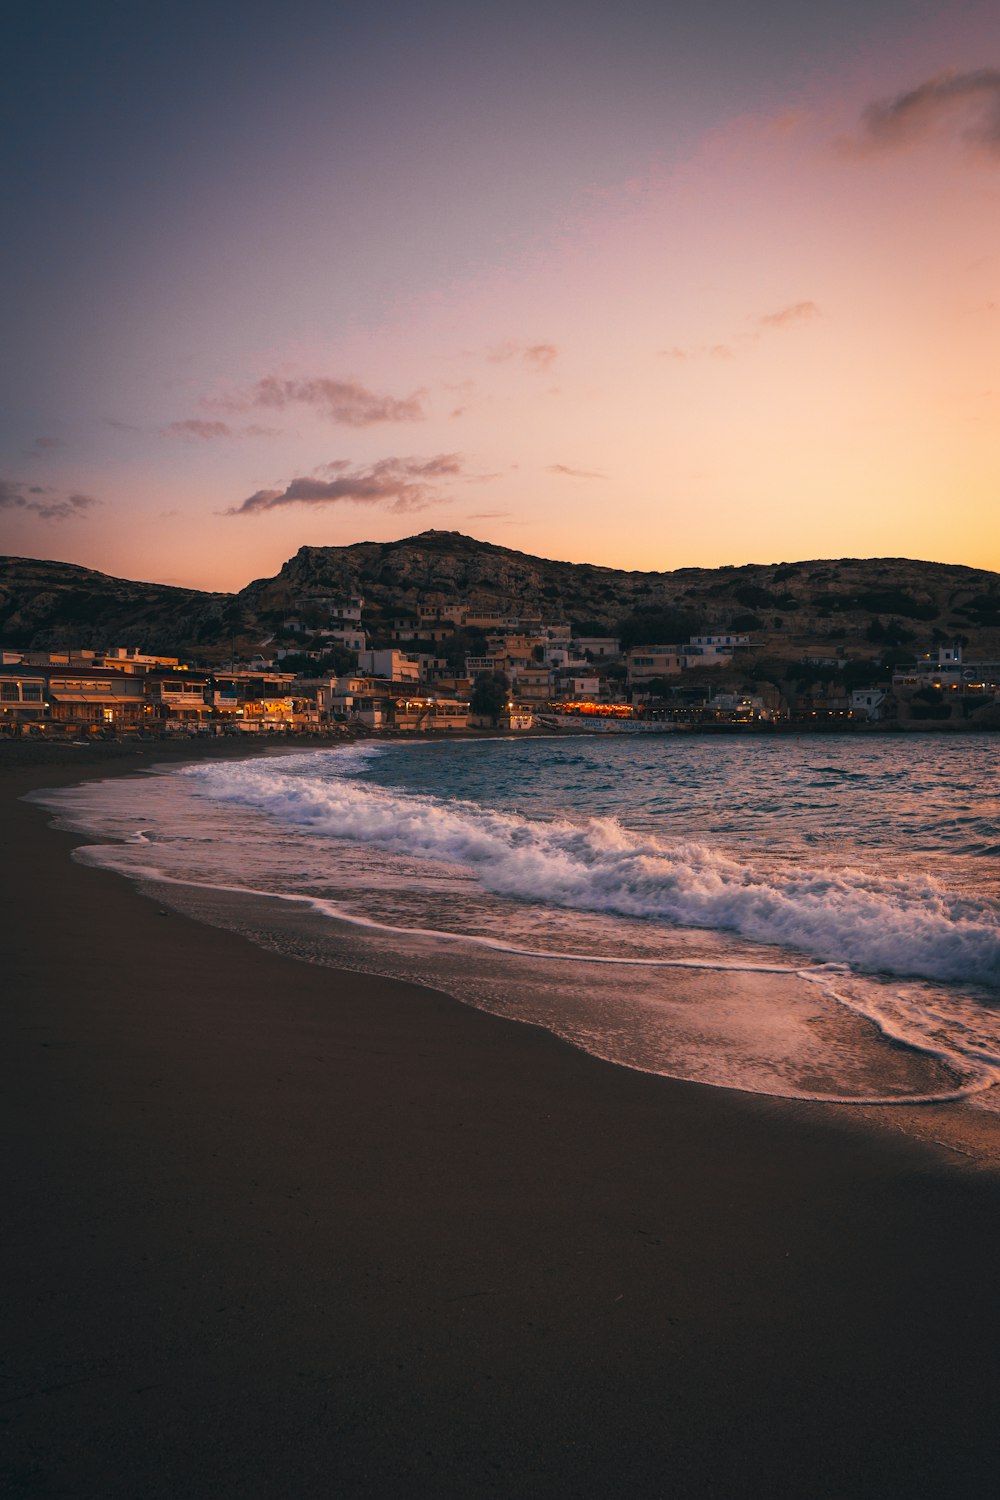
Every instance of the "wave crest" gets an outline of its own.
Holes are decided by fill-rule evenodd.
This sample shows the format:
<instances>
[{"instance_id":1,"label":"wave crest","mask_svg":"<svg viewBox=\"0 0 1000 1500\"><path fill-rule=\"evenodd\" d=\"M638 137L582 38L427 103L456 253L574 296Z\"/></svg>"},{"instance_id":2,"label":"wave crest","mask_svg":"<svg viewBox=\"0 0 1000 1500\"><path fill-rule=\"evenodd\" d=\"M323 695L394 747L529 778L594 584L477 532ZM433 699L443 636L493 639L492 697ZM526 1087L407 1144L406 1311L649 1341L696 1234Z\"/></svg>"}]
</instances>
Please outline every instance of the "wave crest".
<instances>
[{"instance_id":1,"label":"wave crest","mask_svg":"<svg viewBox=\"0 0 1000 1500\"><path fill-rule=\"evenodd\" d=\"M792 948L826 961L847 962L861 970L941 981L1000 986L1000 918L989 902L951 894L929 876L906 879L874 876L860 870L774 869L733 858L695 841L671 844L628 831L611 818L542 821L478 806L364 785L339 774L310 775L252 762L192 766L189 771L210 797L251 807L322 836L356 841L389 851L471 869L485 888L504 896L691 927L728 931L756 941Z\"/></svg>"}]
</instances>

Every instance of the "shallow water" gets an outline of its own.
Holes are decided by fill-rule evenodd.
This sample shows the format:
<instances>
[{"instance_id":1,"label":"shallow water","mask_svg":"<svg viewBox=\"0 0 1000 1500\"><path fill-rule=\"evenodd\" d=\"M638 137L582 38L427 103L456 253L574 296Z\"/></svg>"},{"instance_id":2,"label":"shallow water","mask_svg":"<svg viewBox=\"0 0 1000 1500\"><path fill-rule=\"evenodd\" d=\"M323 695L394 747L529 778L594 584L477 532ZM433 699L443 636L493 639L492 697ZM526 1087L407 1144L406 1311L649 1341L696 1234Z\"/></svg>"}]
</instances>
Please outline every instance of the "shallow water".
<instances>
[{"instance_id":1,"label":"shallow water","mask_svg":"<svg viewBox=\"0 0 1000 1500\"><path fill-rule=\"evenodd\" d=\"M663 736L382 744L239 762L208 762L41 795L66 825L107 841L80 855L156 885L160 898L264 943L320 961L425 981L489 1011L539 1023L590 1052L644 1070L785 1097L902 1103L966 1095L980 1108L1000 1108L1000 817L997 778L1000 747L992 738L724 740Z\"/></svg>"}]
</instances>

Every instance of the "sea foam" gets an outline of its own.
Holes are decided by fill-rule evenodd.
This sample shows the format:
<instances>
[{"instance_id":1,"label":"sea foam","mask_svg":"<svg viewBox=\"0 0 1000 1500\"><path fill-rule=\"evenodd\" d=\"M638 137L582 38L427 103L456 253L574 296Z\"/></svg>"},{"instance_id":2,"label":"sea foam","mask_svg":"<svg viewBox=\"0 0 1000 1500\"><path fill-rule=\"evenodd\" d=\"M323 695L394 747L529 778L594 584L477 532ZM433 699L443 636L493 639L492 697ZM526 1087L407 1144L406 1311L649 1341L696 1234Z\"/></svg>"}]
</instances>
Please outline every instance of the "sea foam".
<instances>
[{"instance_id":1,"label":"sea foam","mask_svg":"<svg viewBox=\"0 0 1000 1500\"><path fill-rule=\"evenodd\" d=\"M364 753L338 758L339 768L314 776L302 762L289 773L286 763L240 762L186 768L204 796L250 807L313 836L355 841L395 853L468 869L486 889L500 895L570 908L728 932L869 972L948 982L1000 986L1000 917L991 902L950 893L930 876L882 877L857 869L769 868L761 861L739 860L695 841L671 842L632 832L610 818L542 820L462 802L371 786L351 778L365 760Z\"/></svg>"}]
</instances>

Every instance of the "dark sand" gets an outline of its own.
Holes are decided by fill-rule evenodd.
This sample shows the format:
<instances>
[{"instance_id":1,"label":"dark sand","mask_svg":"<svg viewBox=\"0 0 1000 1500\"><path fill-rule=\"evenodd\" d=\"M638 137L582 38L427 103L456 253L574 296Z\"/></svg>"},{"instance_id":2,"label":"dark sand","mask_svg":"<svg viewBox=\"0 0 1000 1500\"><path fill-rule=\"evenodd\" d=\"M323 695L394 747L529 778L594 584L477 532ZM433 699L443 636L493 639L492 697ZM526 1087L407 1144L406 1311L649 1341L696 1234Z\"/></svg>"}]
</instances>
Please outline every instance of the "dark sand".
<instances>
[{"instance_id":1,"label":"dark sand","mask_svg":"<svg viewBox=\"0 0 1000 1500\"><path fill-rule=\"evenodd\" d=\"M1000 1192L996 1180L887 1133L841 1125L820 1107L789 1106L631 1073L417 987L307 966L160 909L117 876L71 863L72 836L47 830L47 814L15 798L30 787L96 774L102 752L58 750L2 772L4 1217L3 1495L78 1497L618 1496L736 1497L994 1497L1000 1490ZM124 754L107 772L143 764Z\"/></svg>"}]
</instances>

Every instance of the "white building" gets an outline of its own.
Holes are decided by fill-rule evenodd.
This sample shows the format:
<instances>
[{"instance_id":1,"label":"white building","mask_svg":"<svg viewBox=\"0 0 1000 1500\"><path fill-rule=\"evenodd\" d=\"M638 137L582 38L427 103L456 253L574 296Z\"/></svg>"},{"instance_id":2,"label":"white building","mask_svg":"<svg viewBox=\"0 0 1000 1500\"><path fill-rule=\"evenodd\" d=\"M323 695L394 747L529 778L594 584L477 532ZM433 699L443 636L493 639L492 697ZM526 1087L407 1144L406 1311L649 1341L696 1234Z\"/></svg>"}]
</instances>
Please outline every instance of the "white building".
<instances>
[{"instance_id":1,"label":"white building","mask_svg":"<svg viewBox=\"0 0 1000 1500\"><path fill-rule=\"evenodd\" d=\"M613 658L621 655L621 644L618 638L593 636L588 637L581 636L572 638L572 647L578 655L585 656L589 653L591 658Z\"/></svg>"},{"instance_id":2,"label":"white building","mask_svg":"<svg viewBox=\"0 0 1000 1500\"><path fill-rule=\"evenodd\" d=\"M330 619L349 624L358 624L361 620L364 602L363 596L344 596L333 598L301 599L297 602L301 608L308 604L324 609Z\"/></svg>"},{"instance_id":3,"label":"white building","mask_svg":"<svg viewBox=\"0 0 1000 1500\"><path fill-rule=\"evenodd\" d=\"M359 652L368 650L367 633L358 627L344 627L344 628L322 631L320 637L323 643L338 644L348 650Z\"/></svg>"},{"instance_id":4,"label":"white building","mask_svg":"<svg viewBox=\"0 0 1000 1500\"><path fill-rule=\"evenodd\" d=\"M358 672L394 682L413 681L420 681L420 657L409 655L394 649L363 650L358 653Z\"/></svg>"},{"instance_id":5,"label":"white building","mask_svg":"<svg viewBox=\"0 0 1000 1500\"><path fill-rule=\"evenodd\" d=\"M884 689L876 687L866 687L853 690L850 696L850 709L852 714L863 715L872 721L881 719L884 715L884 711L888 695Z\"/></svg>"}]
</instances>

